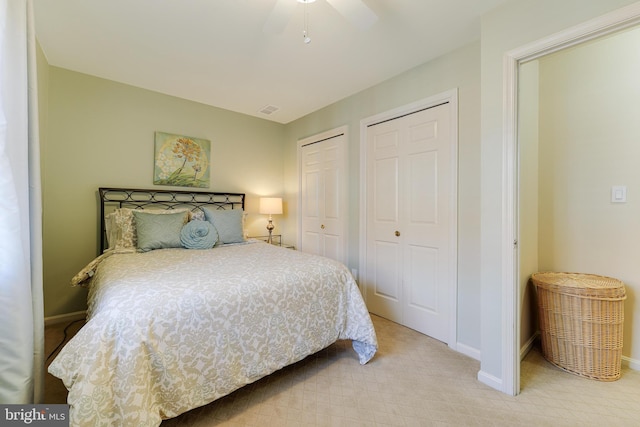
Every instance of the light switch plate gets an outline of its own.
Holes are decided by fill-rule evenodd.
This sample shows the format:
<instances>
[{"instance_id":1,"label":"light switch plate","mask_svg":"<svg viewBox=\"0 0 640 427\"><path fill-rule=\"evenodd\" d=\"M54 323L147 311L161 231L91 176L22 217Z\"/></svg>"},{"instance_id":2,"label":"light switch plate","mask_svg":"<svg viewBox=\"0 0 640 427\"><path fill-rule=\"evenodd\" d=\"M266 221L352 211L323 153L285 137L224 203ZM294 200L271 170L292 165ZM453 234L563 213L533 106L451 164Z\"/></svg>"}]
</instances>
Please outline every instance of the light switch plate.
<instances>
[{"instance_id":1,"label":"light switch plate","mask_svg":"<svg viewBox=\"0 0 640 427\"><path fill-rule=\"evenodd\" d=\"M626 201L626 186L612 186L611 193L611 202L614 203L625 203Z\"/></svg>"}]
</instances>

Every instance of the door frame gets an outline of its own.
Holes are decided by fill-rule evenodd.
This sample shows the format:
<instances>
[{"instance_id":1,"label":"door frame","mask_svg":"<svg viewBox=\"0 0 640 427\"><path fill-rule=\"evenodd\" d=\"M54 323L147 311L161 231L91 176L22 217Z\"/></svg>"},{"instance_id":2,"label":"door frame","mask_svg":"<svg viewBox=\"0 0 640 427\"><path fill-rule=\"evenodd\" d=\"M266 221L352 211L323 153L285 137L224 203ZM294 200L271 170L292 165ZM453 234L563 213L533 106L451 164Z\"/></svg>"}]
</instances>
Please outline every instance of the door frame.
<instances>
[{"instance_id":1,"label":"door frame","mask_svg":"<svg viewBox=\"0 0 640 427\"><path fill-rule=\"evenodd\" d=\"M517 244L519 236L517 227L519 217L518 204L519 166L518 153L518 75L519 65L546 55L602 36L640 23L640 1L565 30L525 45L505 53L503 60L503 163L502 202L503 219L502 230L502 302L503 312L502 357L502 377L501 392L516 396L520 391L520 310L519 259L520 254Z\"/></svg>"},{"instance_id":2,"label":"door frame","mask_svg":"<svg viewBox=\"0 0 640 427\"><path fill-rule=\"evenodd\" d=\"M303 190L302 185L302 174L303 170L302 163L302 147L313 143L317 143L343 135L346 142L342 145L340 152L344 159L344 170L341 176L339 185L342 193L340 196L340 213L343 219L340 225L343 242L342 248L345 259L342 261L346 266L349 258L348 230L349 216L349 208L348 204L349 198L349 189L348 184L349 164L348 149L349 141L348 126L346 125L329 130L307 137L297 140L297 147L298 184L299 192L297 199L298 218L297 225L297 248L302 249L302 217L303 213L302 206L303 201L302 194Z\"/></svg>"},{"instance_id":3,"label":"door frame","mask_svg":"<svg viewBox=\"0 0 640 427\"><path fill-rule=\"evenodd\" d=\"M458 89L455 88L418 101L362 119L360 123L360 213L359 218L360 228L359 255L360 277L362 285L367 283L366 271L367 247L367 167L367 133L368 127L379 122L391 120L428 108L447 103L450 111L450 126L451 150L450 154L451 180L450 191L451 191L449 236L450 242L449 260L450 294L448 299L449 303L449 327L447 345L458 352L457 337L457 293L458 283L457 279L458 263L457 235L458 223ZM361 285L365 302L367 301L367 286Z\"/></svg>"}]
</instances>

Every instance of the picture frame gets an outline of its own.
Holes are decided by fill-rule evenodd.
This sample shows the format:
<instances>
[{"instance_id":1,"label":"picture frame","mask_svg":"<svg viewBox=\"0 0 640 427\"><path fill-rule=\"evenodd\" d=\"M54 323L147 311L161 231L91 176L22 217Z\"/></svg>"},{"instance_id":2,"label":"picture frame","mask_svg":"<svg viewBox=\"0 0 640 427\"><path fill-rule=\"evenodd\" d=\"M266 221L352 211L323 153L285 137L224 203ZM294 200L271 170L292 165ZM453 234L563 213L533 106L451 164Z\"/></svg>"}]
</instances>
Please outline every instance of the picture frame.
<instances>
[{"instance_id":1,"label":"picture frame","mask_svg":"<svg viewBox=\"0 0 640 427\"><path fill-rule=\"evenodd\" d=\"M211 145L210 140L182 135L156 131L154 140L155 144L154 157L154 172L153 185L159 185L202 188L208 188L210 184L210 167Z\"/></svg>"}]
</instances>

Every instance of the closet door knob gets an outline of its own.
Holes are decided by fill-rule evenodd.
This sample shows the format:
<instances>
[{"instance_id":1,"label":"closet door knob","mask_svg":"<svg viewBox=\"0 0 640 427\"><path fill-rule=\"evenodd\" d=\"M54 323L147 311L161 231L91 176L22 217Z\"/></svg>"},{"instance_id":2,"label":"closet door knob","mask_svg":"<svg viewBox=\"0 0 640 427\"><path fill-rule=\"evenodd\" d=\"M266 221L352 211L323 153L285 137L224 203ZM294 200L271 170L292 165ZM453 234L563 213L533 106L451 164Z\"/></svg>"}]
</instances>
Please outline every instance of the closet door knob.
<instances>
[{"instance_id":1,"label":"closet door knob","mask_svg":"<svg viewBox=\"0 0 640 427\"><path fill-rule=\"evenodd\" d=\"M395 236L399 237L401 233L399 231L395 231Z\"/></svg>"},{"instance_id":2,"label":"closet door knob","mask_svg":"<svg viewBox=\"0 0 640 427\"><path fill-rule=\"evenodd\" d=\"M325 225L323 223L321 226L321 229L325 229Z\"/></svg>"}]
</instances>

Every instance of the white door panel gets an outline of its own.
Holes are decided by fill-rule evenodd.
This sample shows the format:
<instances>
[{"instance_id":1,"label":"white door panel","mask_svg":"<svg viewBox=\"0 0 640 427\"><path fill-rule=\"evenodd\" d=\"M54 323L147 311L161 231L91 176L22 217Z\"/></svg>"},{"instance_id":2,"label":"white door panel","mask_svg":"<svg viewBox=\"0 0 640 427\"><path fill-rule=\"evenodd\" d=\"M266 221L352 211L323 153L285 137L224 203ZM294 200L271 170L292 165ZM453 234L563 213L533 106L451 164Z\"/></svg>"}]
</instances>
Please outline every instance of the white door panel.
<instances>
[{"instance_id":1,"label":"white door panel","mask_svg":"<svg viewBox=\"0 0 640 427\"><path fill-rule=\"evenodd\" d=\"M405 282L411 284L406 288L410 290L406 299L408 305L423 310L438 311L437 305L438 303L437 275L438 253L438 249L412 245L407 245L407 262L405 268L406 273L405 278Z\"/></svg>"},{"instance_id":2,"label":"white door panel","mask_svg":"<svg viewBox=\"0 0 640 427\"><path fill-rule=\"evenodd\" d=\"M407 115L403 117L372 126L367 129L367 244L366 269L367 303L371 311L446 342L448 337L449 293L450 280L448 276L449 250L449 189L451 184L449 118L449 105L442 105Z\"/></svg>"},{"instance_id":3,"label":"white door panel","mask_svg":"<svg viewBox=\"0 0 640 427\"><path fill-rule=\"evenodd\" d=\"M370 311L391 320L398 322L402 319L402 311L401 307L402 295L402 287L399 273L400 263L399 245L394 242L377 241L374 246L374 253L372 254L374 262L371 273L373 276L373 293L375 296L368 305Z\"/></svg>"},{"instance_id":4,"label":"white door panel","mask_svg":"<svg viewBox=\"0 0 640 427\"><path fill-rule=\"evenodd\" d=\"M438 191L437 187L438 181L437 172L438 156L437 152L428 151L409 155L407 163L408 181L408 204L409 220L411 224L433 224L437 223L438 208Z\"/></svg>"},{"instance_id":5,"label":"white door panel","mask_svg":"<svg viewBox=\"0 0 640 427\"><path fill-rule=\"evenodd\" d=\"M316 150L307 152L303 157L305 170L303 176L303 184L302 192L305 196L302 200L302 227L304 235L301 241L300 250L306 252L317 254L321 253L320 248L320 240L318 234L320 215L320 172L318 168L318 152Z\"/></svg>"},{"instance_id":6,"label":"white door panel","mask_svg":"<svg viewBox=\"0 0 640 427\"><path fill-rule=\"evenodd\" d=\"M372 215L376 223L385 222L392 222L394 223L398 221L398 171L399 167L398 162L398 157L392 158L385 158L375 161L372 172L373 176L373 184L379 191L372 195L373 199L372 201L373 207Z\"/></svg>"},{"instance_id":7,"label":"white door panel","mask_svg":"<svg viewBox=\"0 0 640 427\"><path fill-rule=\"evenodd\" d=\"M438 328L442 326L439 321L433 321L440 318L441 304L438 275L438 249L432 248L408 245L407 263L405 267L406 276L405 283L405 288L407 292L404 323L409 327L431 336L437 337L439 333ZM425 322L426 317L429 321Z\"/></svg>"},{"instance_id":8,"label":"white door panel","mask_svg":"<svg viewBox=\"0 0 640 427\"><path fill-rule=\"evenodd\" d=\"M324 247L323 254L326 257L334 259L338 259L341 255L341 251L340 247L341 241L341 236L333 234L328 234L326 231L323 236Z\"/></svg>"},{"instance_id":9,"label":"white door panel","mask_svg":"<svg viewBox=\"0 0 640 427\"><path fill-rule=\"evenodd\" d=\"M299 241L298 245L302 251L316 254L335 259L342 262L346 261L347 190L346 179L347 174L346 169L346 130L341 129L328 132L332 135L323 134L308 138L299 142L300 174L300 203L301 211Z\"/></svg>"},{"instance_id":10,"label":"white door panel","mask_svg":"<svg viewBox=\"0 0 640 427\"><path fill-rule=\"evenodd\" d=\"M314 254L321 255L323 252L321 248L321 239L318 233L306 232L302 240L303 243L301 247L301 251Z\"/></svg>"}]
</instances>

